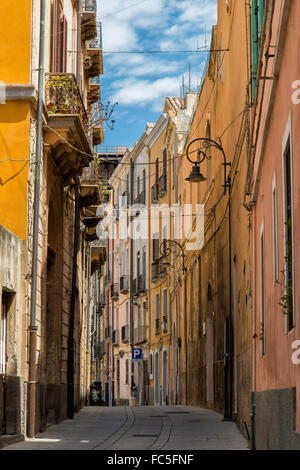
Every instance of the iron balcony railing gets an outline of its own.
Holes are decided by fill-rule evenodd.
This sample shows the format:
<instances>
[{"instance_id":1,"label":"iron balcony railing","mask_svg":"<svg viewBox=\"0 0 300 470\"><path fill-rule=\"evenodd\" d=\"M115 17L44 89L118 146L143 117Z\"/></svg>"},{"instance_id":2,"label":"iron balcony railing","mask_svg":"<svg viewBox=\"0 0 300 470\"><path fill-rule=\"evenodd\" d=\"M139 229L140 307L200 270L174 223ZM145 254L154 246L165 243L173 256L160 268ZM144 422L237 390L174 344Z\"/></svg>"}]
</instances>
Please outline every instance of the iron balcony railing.
<instances>
[{"instance_id":1,"label":"iron balcony railing","mask_svg":"<svg viewBox=\"0 0 300 470\"><path fill-rule=\"evenodd\" d=\"M163 317L163 332L167 332L168 326L167 317L165 314Z\"/></svg>"},{"instance_id":2,"label":"iron balcony railing","mask_svg":"<svg viewBox=\"0 0 300 470\"><path fill-rule=\"evenodd\" d=\"M118 331L117 329L113 331L112 336L112 344L115 346L119 345L119 329Z\"/></svg>"},{"instance_id":3,"label":"iron balcony railing","mask_svg":"<svg viewBox=\"0 0 300 470\"><path fill-rule=\"evenodd\" d=\"M141 293L145 292L146 288L145 282L145 278L144 274L139 274L137 278L137 289L138 293Z\"/></svg>"},{"instance_id":4,"label":"iron balcony railing","mask_svg":"<svg viewBox=\"0 0 300 470\"><path fill-rule=\"evenodd\" d=\"M86 41L86 47L89 49L103 49L103 41L102 28L102 24L101 22L97 22L97 35L92 39Z\"/></svg>"},{"instance_id":5,"label":"iron balcony railing","mask_svg":"<svg viewBox=\"0 0 300 470\"><path fill-rule=\"evenodd\" d=\"M137 294L137 279L133 279L132 282L132 287L131 291L132 289L132 294L135 295Z\"/></svg>"},{"instance_id":6,"label":"iron balcony railing","mask_svg":"<svg viewBox=\"0 0 300 470\"><path fill-rule=\"evenodd\" d=\"M164 278L167 274L167 268L161 265L161 263L157 262L153 262L151 268L152 274L151 279L152 277L152 282L155 283L159 281L160 279Z\"/></svg>"},{"instance_id":7,"label":"iron balcony railing","mask_svg":"<svg viewBox=\"0 0 300 470\"><path fill-rule=\"evenodd\" d=\"M100 354L103 355L106 353L106 346L104 341L103 341L101 342L100 343Z\"/></svg>"},{"instance_id":8,"label":"iron balcony railing","mask_svg":"<svg viewBox=\"0 0 300 470\"><path fill-rule=\"evenodd\" d=\"M123 295L124 294L128 293L129 289L129 276L127 275L122 275L120 278L120 291Z\"/></svg>"},{"instance_id":9,"label":"iron balcony railing","mask_svg":"<svg viewBox=\"0 0 300 470\"><path fill-rule=\"evenodd\" d=\"M97 0L82 0L82 11L86 11L97 12Z\"/></svg>"},{"instance_id":10,"label":"iron balcony railing","mask_svg":"<svg viewBox=\"0 0 300 470\"><path fill-rule=\"evenodd\" d=\"M156 318L155 322L155 326L156 336L159 335L160 331L160 319L158 318Z\"/></svg>"},{"instance_id":11,"label":"iron balcony railing","mask_svg":"<svg viewBox=\"0 0 300 470\"><path fill-rule=\"evenodd\" d=\"M118 283L113 283L110 288L111 290L111 299L114 300L118 300L119 296L119 287Z\"/></svg>"},{"instance_id":12,"label":"iron balcony railing","mask_svg":"<svg viewBox=\"0 0 300 470\"><path fill-rule=\"evenodd\" d=\"M81 95L75 75L71 73L48 73L46 76L46 89L45 93L46 107L49 115L77 115L79 116L85 131L88 136L90 135L89 126L89 120Z\"/></svg>"},{"instance_id":13,"label":"iron balcony railing","mask_svg":"<svg viewBox=\"0 0 300 470\"><path fill-rule=\"evenodd\" d=\"M151 189L151 202L153 203L157 203L159 199L159 187L158 182L154 184Z\"/></svg>"},{"instance_id":14,"label":"iron balcony railing","mask_svg":"<svg viewBox=\"0 0 300 470\"><path fill-rule=\"evenodd\" d=\"M134 203L136 204L145 205L146 201L146 196L145 191L143 191L135 198Z\"/></svg>"},{"instance_id":15,"label":"iron balcony railing","mask_svg":"<svg viewBox=\"0 0 300 470\"><path fill-rule=\"evenodd\" d=\"M123 343L128 343L129 341L129 327L130 326L126 325L122 327L121 332L121 339Z\"/></svg>"},{"instance_id":16,"label":"iron balcony railing","mask_svg":"<svg viewBox=\"0 0 300 470\"><path fill-rule=\"evenodd\" d=\"M159 187L158 191L160 196L162 196L166 193L167 189L167 175L164 173L160 176L158 184Z\"/></svg>"},{"instance_id":17,"label":"iron balcony railing","mask_svg":"<svg viewBox=\"0 0 300 470\"><path fill-rule=\"evenodd\" d=\"M145 324L134 329L134 344L140 344L145 342L146 340L146 328Z\"/></svg>"},{"instance_id":18,"label":"iron balcony railing","mask_svg":"<svg viewBox=\"0 0 300 470\"><path fill-rule=\"evenodd\" d=\"M111 336L111 326L107 326L106 328L105 326L105 339L109 339Z\"/></svg>"}]
</instances>

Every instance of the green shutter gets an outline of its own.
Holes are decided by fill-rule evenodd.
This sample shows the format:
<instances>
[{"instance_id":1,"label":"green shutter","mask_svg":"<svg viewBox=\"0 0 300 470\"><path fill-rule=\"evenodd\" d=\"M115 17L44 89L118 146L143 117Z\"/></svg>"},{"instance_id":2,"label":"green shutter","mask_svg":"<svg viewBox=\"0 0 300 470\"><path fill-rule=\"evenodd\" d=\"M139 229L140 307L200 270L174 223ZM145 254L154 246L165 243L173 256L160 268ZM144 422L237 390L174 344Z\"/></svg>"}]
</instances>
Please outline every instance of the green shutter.
<instances>
[{"instance_id":1,"label":"green shutter","mask_svg":"<svg viewBox=\"0 0 300 470\"><path fill-rule=\"evenodd\" d=\"M258 26L258 0L252 0L251 9L251 38L252 60L252 89L253 99L256 95L256 83L257 73L258 61L259 49Z\"/></svg>"}]
</instances>

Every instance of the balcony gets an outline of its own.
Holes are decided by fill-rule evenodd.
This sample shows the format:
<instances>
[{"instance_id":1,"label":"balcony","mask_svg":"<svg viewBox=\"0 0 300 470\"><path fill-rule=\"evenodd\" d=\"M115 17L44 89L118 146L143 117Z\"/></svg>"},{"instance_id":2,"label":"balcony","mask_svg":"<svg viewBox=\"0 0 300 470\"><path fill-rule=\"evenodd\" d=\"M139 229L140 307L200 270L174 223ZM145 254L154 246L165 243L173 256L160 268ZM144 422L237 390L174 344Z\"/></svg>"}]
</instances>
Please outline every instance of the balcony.
<instances>
[{"instance_id":1,"label":"balcony","mask_svg":"<svg viewBox=\"0 0 300 470\"><path fill-rule=\"evenodd\" d=\"M166 194L167 190L167 176L164 172L160 177L158 183L158 188L159 196L162 197Z\"/></svg>"},{"instance_id":2,"label":"balcony","mask_svg":"<svg viewBox=\"0 0 300 470\"><path fill-rule=\"evenodd\" d=\"M155 328L156 336L158 336L160 332L160 319L158 318L156 318L155 323Z\"/></svg>"},{"instance_id":3,"label":"balcony","mask_svg":"<svg viewBox=\"0 0 300 470\"><path fill-rule=\"evenodd\" d=\"M102 27L101 23L97 23L97 35L92 39L86 41L86 50L85 55L83 60L83 64L85 71L88 77L94 77L98 76L103 73L103 58L102 47L103 49L102 42Z\"/></svg>"},{"instance_id":4,"label":"balcony","mask_svg":"<svg viewBox=\"0 0 300 470\"><path fill-rule=\"evenodd\" d=\"M120 290L121 294L128 294L129 290L129 277L128 275L124 275L120 277Z\"/></svg>"},{"instance_id":5,"label":"balcony","mask_svg":"<svg viewBox=\"0 0 300 470\"><path fill-rule=\"evenodd\" d=\"M80 199L79 203L81 208L94 206L98 206L102 201L102 193L101 188L99 182L100 179L97 166L95 162L91 162L88 168L84 168L81 179Z\"/></svg>"},{"instance_id":6,"label":"balcony","mask_svg":"<svg viewBox=\"0 0 300 470\"><path fill-rule=\"evenodd\" d=\"M103 310L103 306L101 302L98 302L96 305L96 312L98 316L102 316Z\"/></svg>"},{"instance_id":7,"label":"balcony","mask_svg":"<svg viewBox=\"0 0 300 470\"><path fill-rule=\"evenodd\" d=\"M112 334L112 342L113 346L119 346L119 330L114 330Z\"/></svg>"},{"instance_id":8,"label":"balcony","mask_svg":"<svg viewBox=\"0 0 300 470\"><path fill-rule=\"evenodd\" d=\"M161 279L165 278L167 274L167 268L162 266L158 261L154 261L152 264L151 269L152 273L151 277L152 279L152 283L156 283Z\"/></svg>"},{"instance_id":9,"label":"balcony","mask_svg":"<svg viewBox=\"0 0 300 470\"><path fill-rule=\"evenodd\" d=\"M99 76L97 76L89 79L89 87L87 93L87 100L88 106L89 106L98 101L101 99L100 83L100 79Z\"/></svg>"},{"instance_id":10,"label":"balcony","mask_svg":"<svg viewBox=\"0 0 300 470\"><path fill-rule=\"evenodd\" d=\"M145 342L146 342L147 338L146 337L146 328L145 324L134 329L134 344L141 344Z\"/></svg>"},{"instance_id":11,"label":"balcony","mask_svg":"<svg viewBox=\"0 0 300 470\"><path fill-rule=\"evenodd\" d=\"M132 295L137 295L138 291L137 290L137 279L133 279L132 282L132 288L131 286Z\"/></svg>"},{"instance_id":12,"label":"balcony","mask_svg":"<svg viewBox=\"0 0 300 470\"><path fill-rule=\"evenodd\" d=\"M166 317L164 314L163 319L163 332L166 333L168 329L167 315Z\"/></svg>"},{"instance_id":13,"label":"balcony","mask_svg":"<svg viewBox=\"0 0 300 470\"><path fill-rule=\"evenodd\" d=\"M82 0L81 23L81 30L82 40L93 39L97 34L97 24L96 20L97 16L97 0Z\"/></svg>"},{"instance_id":14,"label":"balcony","mask_svg":"<svg viewBox=\"0 0 300 470\"><path fill-rule=\"evenodd\" d=\"M101 342L100 343L100 354L103 355L106 353L106 346L104 341L103 341Z\"/></svg>"},{"instance_id":15,"label":"balcony","mask_svg":"<svg viewBox=\"0 0 300 470\"><path fill-rule=\"evenodd\" d=\"M105 327L105 339L107 339L111 338L111 326L107 326L109 327Z\"/></svg>"},{"instance_id":16,"label":"balcony","mask_svg":"<svg viewBox=\"0 0 300 470\"><path fill-rule=\"evenodd\" d=\"M103 341L101 342L96 344L95 347L95 356L99 358L99 357L103 356L106 352L105 342Z\"/></svg>"},{"instance_id":17,"label":"balcony","mask_svg":"<svg viewBox=\"0 0 300 470\"><path fill-rule=\"evenodd\" d=\"M93 145L99 145L104 142L104 138L103 127L99 125L97 125L93 127Z\"/></svg>"},{"instance_id":18,"label":"balcony","mask_svg":"<svg viewBox=\"0 0 300 470\"><path fill-rule=\"evenodd\" d=\"M45 143L52 146L52 154L66 182L75 176L80 176L84 167L87 167L92 159L92 152L91 148L92 138L90 130L88 117L75 76L74 74L60 73L55 74L46 74L45 95L45 104L48 115L47 123L51 129L45 127ZM68 143L73 141L73 145L78 148L81 152L75 151Z\"/></svg>"},{"instance_id":19,"label":"balcony","mask_svg":"<svg viewBox=\"0 0 300 470\"><path fill-rule=\"evenodd\" d=\"M139 274L137 278L137 292L140 294L144 293L146 290L145 276L143 274Z\"/></svg>"},{"instance_id":20,"label":"balcony","mask_svg":"<svg viewBox=\"0 0 300 470\"><path fill-rule=\"evenodd\" d=\"M117 301L119 298L119 285L117 283L113 283L110 288L111 294L111 299L115 301Z\"/></svg>"},{"instance_id":21,"label":"balcony","mask_svg":"<svg viewBox=\"0 0 300 470\"><path fill-rule=\"evenodd\" d=\"M159 187L158 182L154 184L151 189L151 203L153 204L157 204L159 201Z\"/></svg>"},{"instance_id":22,"label":"balcony","mask_svg":"<svg viewBox=\"0 0 300 470\"><path fill-rule=\"evenodd\" d=\"M130 326L126 325L122 327L121 332L121 339L123 343L129 343L129 327Z\"/></svg>"}]
</instances>

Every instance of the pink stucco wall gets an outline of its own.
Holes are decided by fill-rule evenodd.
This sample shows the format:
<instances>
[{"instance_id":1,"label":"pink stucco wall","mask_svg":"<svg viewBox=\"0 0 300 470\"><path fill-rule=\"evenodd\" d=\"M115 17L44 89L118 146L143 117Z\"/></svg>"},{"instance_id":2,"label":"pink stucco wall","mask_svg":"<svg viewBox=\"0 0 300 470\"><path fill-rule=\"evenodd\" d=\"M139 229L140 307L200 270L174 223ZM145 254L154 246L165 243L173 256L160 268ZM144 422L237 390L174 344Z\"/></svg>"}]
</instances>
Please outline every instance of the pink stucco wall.
<instances>
[{"instance_id":1,"label":"pink stucco wall","mask_svg":"<svg viewBox=\"0 0 300 470\"><path fill-rule=\"evenodd\" d=\"M292 103L292 83L296 80L300 80L300 30L295 26L300 24L300 1L293 1L288 22L282 60L270 123L266 137L262 136L263 124L267 114L268 100L264 99L261 125L254 165L255 171L259 169L259 153L262 142L266 145L262 155L260 179L253 219L253 251L254 323L254 343L253 380L254 390L259 391L292 387L296 387L297 412L296 423L297 430L300 431L300 365L292 364L292 343L300 338L300 153L300 104L296 105ZM275 172L277 183L278 235L279 282L283 280L281 272L284 268L284 228L282 146L286 129L289 119L291 120L292 164L294 243L295 328L287 334L286 329L286 318L279 303L283 288L278 284L274 284L273 259L272 182ZM262 223L264 223L265 249L265 280L266 284L265 325L266 354L262 358L261 349L261 341L259 337L261 328L260 311L260 234ZM280 19L282 1L277 1L274 13L272 46L277 35L277 29ZM264 96L268 98L272 84L270 80L266 84ZM268 74L272 73L271 67L273 59L271 59ZM269 53L274 54L274 47Z\"/></svg>"}]
</instances>

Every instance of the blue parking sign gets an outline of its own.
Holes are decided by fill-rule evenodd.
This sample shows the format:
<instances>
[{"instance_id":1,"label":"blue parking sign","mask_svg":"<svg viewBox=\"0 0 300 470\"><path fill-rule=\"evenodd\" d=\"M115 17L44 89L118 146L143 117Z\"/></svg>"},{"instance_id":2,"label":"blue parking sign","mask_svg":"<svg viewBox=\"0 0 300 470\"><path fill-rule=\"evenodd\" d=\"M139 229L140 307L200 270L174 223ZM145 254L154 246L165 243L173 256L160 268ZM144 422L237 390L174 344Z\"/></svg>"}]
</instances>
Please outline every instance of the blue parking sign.
<instances>
[{"instance_id":1,"label":"blue parking sign","mask_svg":"<svg viewBox=\"0 0 300 470\"><path fill-rule=\"evenodd\" d=\"M132 348L132 361L136 361L144 359L143 358L142 348Z\"/></svg>"}]
</instances>

